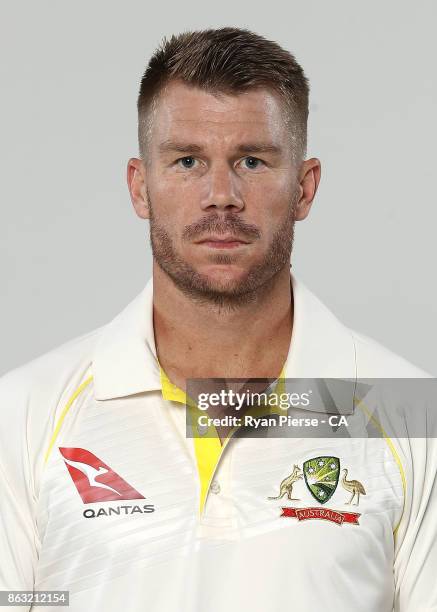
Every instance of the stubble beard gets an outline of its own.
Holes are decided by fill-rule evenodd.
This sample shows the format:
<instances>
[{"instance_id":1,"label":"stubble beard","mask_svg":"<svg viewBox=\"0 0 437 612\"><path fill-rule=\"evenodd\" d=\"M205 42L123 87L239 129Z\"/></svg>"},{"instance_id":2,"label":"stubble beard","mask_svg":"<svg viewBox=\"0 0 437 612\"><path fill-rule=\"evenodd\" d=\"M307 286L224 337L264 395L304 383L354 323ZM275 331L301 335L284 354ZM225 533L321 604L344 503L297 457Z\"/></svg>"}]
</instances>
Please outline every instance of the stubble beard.
<instances>
[{"instance_id":1,"label":"stubble beard","mask_svg":"<svg viewBox=\"0 0 437 612\"><path fill-rule=\"evenodd\" d=\"M294 195L287 216L275 233L267 251L262 260L250 268L246 275L239 282L219 283L198 272L187 262L179 256L166 229L156 221L150 196L147 191L148 206L149 204L150 240L153 257L161 269L185 295L196 302L226 309L234 309L255 301L262 295L269 291L277 276L284 268L289 266L294 238L296 192ZM194 228L194 233L200 229L217 233L234 232L240 235L252 237L259 234L259 230L242 222L238 214L230 213L222 219L217 215L211 215L203 218ZM233 254L216 253L213 261L217 264L231 264L234 260ZM185 237L194 235L189 226L184 232Z\"/></svg>"}]
</instances>

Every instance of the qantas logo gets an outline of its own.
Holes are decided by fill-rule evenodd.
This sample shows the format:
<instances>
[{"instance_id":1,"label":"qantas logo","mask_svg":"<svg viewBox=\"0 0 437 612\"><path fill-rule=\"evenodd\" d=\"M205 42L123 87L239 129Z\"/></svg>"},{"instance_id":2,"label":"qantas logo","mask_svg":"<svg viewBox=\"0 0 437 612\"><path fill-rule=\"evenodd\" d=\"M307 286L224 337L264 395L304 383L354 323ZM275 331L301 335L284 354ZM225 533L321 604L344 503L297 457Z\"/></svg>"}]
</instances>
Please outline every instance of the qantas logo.
<instances>
[{"instance_id":1,"label":"qantas logo","mask_svg":"<svg viewBox=\"0 0 437 612\"><path fill-rule=\"evenodd\" d=\"M69 473L84 504L99 502L138 499L144 499L146 498L130 485L118 474L100 459L92 453L82 448L70 448L60 447L59 450L62 455Z\"/></svg>"}]
</instances>

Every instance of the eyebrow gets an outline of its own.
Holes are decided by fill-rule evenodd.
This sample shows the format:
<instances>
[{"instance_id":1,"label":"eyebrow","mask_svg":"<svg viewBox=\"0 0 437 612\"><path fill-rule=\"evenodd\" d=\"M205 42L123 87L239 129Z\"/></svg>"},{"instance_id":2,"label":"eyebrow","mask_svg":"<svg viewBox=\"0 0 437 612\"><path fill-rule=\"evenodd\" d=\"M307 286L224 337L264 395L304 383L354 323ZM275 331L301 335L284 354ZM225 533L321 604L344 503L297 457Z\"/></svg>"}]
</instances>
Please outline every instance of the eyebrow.
<instances>
[{"instance_id":1,"label":"eyebrow","mask_svg":"<svg viewBox=\"0 0 437 612\"><path fill-rule=\"evenodd\" d=\"M282 148L280 146L270 143L255 142L241 143L236 149L236 153L240 154L259 153L269 153L278 154L282 152ZM199 154L203 152L203 147L194 143L173 141L171 140L165 140L158 146L161 153L171 152L178 152L185 153L189 152Z\"/></svg>"}]
</instances>

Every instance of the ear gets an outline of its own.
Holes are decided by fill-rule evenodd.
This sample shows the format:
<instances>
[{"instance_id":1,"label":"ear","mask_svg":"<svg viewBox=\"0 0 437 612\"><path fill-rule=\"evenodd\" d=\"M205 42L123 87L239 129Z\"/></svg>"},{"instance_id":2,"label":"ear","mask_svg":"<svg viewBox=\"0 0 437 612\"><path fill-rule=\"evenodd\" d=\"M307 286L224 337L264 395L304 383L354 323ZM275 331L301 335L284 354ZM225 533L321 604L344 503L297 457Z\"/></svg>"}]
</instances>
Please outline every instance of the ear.
<instances>
[{"instance_id":1,"label":"ear","mask_svg":"<svg viewBox=\"0 0 437 612\"><path fill-rule=\"evenodd\" d=\"M127 181L131 199L133 205L137 215L141 218L146 219L150 219L150 213L147 195L147 176L145 164L141 159L136 158L132 158L128 160L127 169Z\"/></svg>"},{"instance_id":2,"label":"ear","mask_svg":"<svg viewBox=\"0 0 437 612\"><path fill-rule=\"evenodd\" d=\"M308 215L319 185L321 173L321 164L319 159L315 158L311 158L303 162L298 175L299 189L300 195L297 203L295 206L295 219L296 221L305 219Z\"/></svg>"}]
</instances>

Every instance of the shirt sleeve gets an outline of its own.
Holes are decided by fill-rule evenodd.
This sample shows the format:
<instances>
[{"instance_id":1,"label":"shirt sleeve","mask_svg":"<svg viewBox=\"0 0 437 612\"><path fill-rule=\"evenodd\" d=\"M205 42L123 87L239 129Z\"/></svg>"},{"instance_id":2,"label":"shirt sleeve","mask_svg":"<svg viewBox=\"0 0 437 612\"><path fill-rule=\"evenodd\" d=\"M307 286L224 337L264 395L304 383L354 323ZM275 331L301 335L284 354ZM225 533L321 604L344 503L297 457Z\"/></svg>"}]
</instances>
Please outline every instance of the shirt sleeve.
<instances>
[{"instance_id":1,"label":"shirt sleeve","mask_svg":"<svg viewBox=\"0 0 437 612\"><path fill-rule=\"evenodd\" d=\"M0 437L0 590L33 590L39 546L36 522L36 501L29 449L30 432L29 405L28 397L19 375L13 371L0 379L0 414L1 418ZM27 606L13 608L15 609L30 610Z\"/></svg>"},{"instance_id":2,"label":"shirt sleeve","mask_svg":"<svg viewBox=\"0 0 437 612\"><path fill-rule=\"evenodd\" d=\"M436 407L428 407L414 415L415 420L414 433L424 437L405 438L399 441L405 460L406 497L404 511L395 538L395 561L394 565L395 587L395 612L437 612L437 471Z\"/></svg>"}]
</instances>

